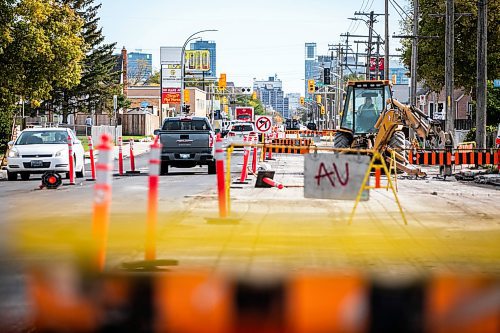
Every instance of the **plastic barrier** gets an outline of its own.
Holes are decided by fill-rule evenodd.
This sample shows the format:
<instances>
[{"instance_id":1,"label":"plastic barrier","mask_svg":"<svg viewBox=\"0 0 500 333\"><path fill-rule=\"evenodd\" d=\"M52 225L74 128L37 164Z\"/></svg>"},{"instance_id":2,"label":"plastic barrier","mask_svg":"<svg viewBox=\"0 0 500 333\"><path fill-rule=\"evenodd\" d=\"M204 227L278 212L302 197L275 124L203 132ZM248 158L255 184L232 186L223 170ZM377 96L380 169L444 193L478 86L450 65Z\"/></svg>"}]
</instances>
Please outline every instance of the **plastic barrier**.
<instances>
[{"instance_id":1,"label":"plastic barrier","mask_svg":"<svg viewBox=\"0 0 500 333\"><path fill-rule=\"evenodd\" d=\"M269 160L274 160L274 158L272 156L272 149L265 149L263 150L267 150L267 152L268 154L266 159ZM271 134L269 139L271 140L274 139L277 133L275 132Z\"/></svg>"},{"instance_id":2,"label":"plastic barrier","mask_svg":"<svg viewBox=\"0 0 500 333\"><path fill-rule=\"evenodd\" d=\"M101 142L98 147L99 151L99 159L96 168L97 172L96 183L94 189L94 201L93 208L92 231L96 254L95 263L97 271L103 271L105 266L107 237L110 217L109 217L111 201L112 187L112 152L111 139L109 135L103 134L101 138Z\"/></svg>"},{"instance_id":3,"label":"plastic barrier","mask_svg":"<svg viewBox=\"0 0 500 333\"><path fill-rule=\"evenodd\" d=\"M445 165L449 166L454 165L474 165L478 166L489 165L500 165L500 150L494 149L467 149L461 150L455 149L454 152L447 150L435 150L431 151L409 150L408 155L409 164L420 165L438 165L442 166Z\"/></svg>"},{"instance_id":4,"label":"plastic barrier","mask_svg":"<svg viewBox=\"0 0 500 333\"><path fill-rule=\"evenodd\" d=\"M283 189L284 188L283 184L280 183L275 181L274 180L267 177L265 177L261 180L264 182L269 185L273 187L275 187L279 189Z\"/></svg>"},{"instance_id":5,"label":"plastic barrier","mask_svg":"<svg viewBox=\"0 0 500 333\"><path fill-rule=\"evenodd\" d=\"M274 145L294 146L311 146L314 142L310 139L273 139L271 143Z\"/></svg>"},{"instance_id":6,"label":"plastic barrier","mask_svg":"<svg viewBox=\"0 0 500 333\"><path fill-rule=\"evenodd\" d=\"M30 299L33 330L43 332L101 332L106 331L129 332L204 332L208 333L227 332L282 332L305 333L340 332L346 333L391 332L462 333L498 333L500 328L500 318L498 277L466 275L435 275L428 278L404 279L395 283L391 280L370 279L360 273L346 272L342 274L318 273L294 273L283 279L272 279L263 283L200 271L178 271L168 274L121 274L94 276L86 275L79 279L64 270L31 270L28 282L27 294Z\"/></svg>"},{"instance_id":7,"label":"plastic barrier","mask_svg":"<svg viewBox=\"0 0 500 333\"><path fill-rule=\"evenodd\" d=\"M252 137L251 140L252 140L253 148L252 166L252 172L255 174L257 170L257 141L255 137Z\"/></svg>"},{"instance_id":8,"label":"plastic barrier","mask_svg":"<svg viewBox=\"0 0 500 333\"><path fill-rule=\"evenodd\" d=\"M250 148L249 146L245 146L244 151L243 161L243 165L240 177L240 182L245 184L248 173L247 168L248 168L248 164L250 152ZM244 143L246 144L248 142L247 137L244 137Z\"/></svg>"},{"instance_id":9,"label":"plastic barrier","mask_svg":"<svg viewBox=\"0 0 500 333\"><path fill-rule=\"evenodd\" d=\"M135 165L134 146L134 141L135 140L131 139L129 141L129 150L130 166L130 170L126 172L129 173L133 173L131 174L137 173L139 172L135 170Z\"/></svg>"},{"instance_id":10,"label":"plastic barrier","mask_svg":"<svg viewBox=\"0 0 500 333\"><path fill-rule=\"evenodd\" d=\"M118 157L118 161L119 173L117 173L121 176L123 176L123 146L122 139L121 135L118 139L118 151L119 149Z\"/></svg>"},{"instance_id":11,"label":"plastic barrier","mask_svg":"<svg viewBox=\"0 0 500 333\"><path fill-rule=\"evenodd\" d=\"M74 163L75 163L73 155L73 146L72 139L68 134L67 141L68 147L69 167L69 185L75 185L75 172Z\"/></svg>"},{"instance_id":12,"label":"plastic barrier","mask_svg":"<svg viewBox=\"0 0 500 333\"><path fill-rule=\"evenodd\" d=\"M147 222L146 234L145 255L145 260L156 260L156 229L158 217L158 188L161 163L161 148L162 146L159 141L157 136L151 147L149 165L149 186L148 199Z\"/></svg>"},{"instance_id":13,"label":"plastic barrier","mask_svg":"<svg viewBox=\"0 0 500 333\"><path fill-rule=\"evenodd\" d=\"M88 143L90 159L91 173L91 178L86 180L90 181L95 181L96 177L95 164L94 152L93 145L93 141L92 136L88 136Z\"/></svg>"},{"instance_id":14,"label":"plastic barrier","mask_svg":"<svg viewBox=\"0 0 500 333\"><path fill-rule=\"evenodd\" d=\"M216 139L215 146L216 171L217 175L217 183L219 206L219 218L227 218L227 210L225 182L224 163L224 156L223 143L220 134L218 134Z\"/></svg>"}]
</instances>

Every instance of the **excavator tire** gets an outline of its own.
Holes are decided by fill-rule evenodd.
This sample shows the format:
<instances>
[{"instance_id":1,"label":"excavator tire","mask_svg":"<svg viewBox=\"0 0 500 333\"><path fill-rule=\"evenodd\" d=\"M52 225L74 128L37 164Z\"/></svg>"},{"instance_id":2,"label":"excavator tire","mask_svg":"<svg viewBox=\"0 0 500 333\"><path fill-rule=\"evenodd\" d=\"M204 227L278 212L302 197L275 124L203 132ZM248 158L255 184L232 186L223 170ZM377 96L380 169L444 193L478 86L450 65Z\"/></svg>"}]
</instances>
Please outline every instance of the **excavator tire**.
<instances>
[{"instance_id":1,"label":"excavator tire","mask_svg":"<svg viewBox=\"0 0 500 333\"><path fill-rule=\"evenodd\" d=\"M406 158L407 156L406 149L405 151L406 145L406 141L404 133L401 131L395 131L393 135L389 141L388 146L396 151L402 155Z\"/></svg>"},{"instance_id":2,"label":"excavator tire","mask_svg":"<svg viewBox=\"0 0 500 333\"><path fill-rule=\"evenodd\" d=\"M334 137L334 148L350 148L353 140L353 138L351 134L346 132L337 132Z\"/></svg>"}]
</instances>

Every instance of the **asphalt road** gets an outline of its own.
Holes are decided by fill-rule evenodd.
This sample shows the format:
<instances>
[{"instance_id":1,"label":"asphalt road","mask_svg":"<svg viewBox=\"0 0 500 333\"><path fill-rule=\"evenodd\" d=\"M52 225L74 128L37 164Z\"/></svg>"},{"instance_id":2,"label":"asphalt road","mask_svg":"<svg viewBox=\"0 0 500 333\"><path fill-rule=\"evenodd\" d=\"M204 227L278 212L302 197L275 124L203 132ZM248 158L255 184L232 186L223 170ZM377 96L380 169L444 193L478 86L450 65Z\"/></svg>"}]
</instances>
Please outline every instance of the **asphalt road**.
<instances>
[{"instance_id":1,"label":"asphalt road","mask_svg":"<svg viewBox=\"0 0 500 333\"><path fill-rule=\"evenodd\" d=\"M69 181L63 177L63 185L56 190L38 190L41 183L41 175L33 174L27 182L19 179L15 181L0 180L0 208L11 218L26 216L33 216L35 211L37 216L48 215L53 215L56 209L60 215L67 215L69 209L74 214L85 214L90 212L93 193L93 182L83 178L76 178L76 185L72 186L68 185ZM199 166L192 168L169 168L169 174L160 177L159 202L168 202L178 204L191 196L195 196L216 189L216 175L208 175L208 166ZM117 210L122 209L127 212L136 211L144 211L146 203L148 184L148 154L136 157L136 169L140 171L140 175L130 175L118 176L118 161L114 160L113 195L113 207ZM242 151L235 151L233 155L232 172L240 172ZM124 160L124 170L129 170L129 160ZM87 162L86 167L87 178L90 178L90 166ZM160 210L165 206L160 204Z\"/></svg>"},{"instance_id":2,"label":"asphalt road","mask_svg":"<svg viewBox=\"0 0 500 333\"><path fill-rule=\"evenodd\" d=\"M0 220L0 327L15 331L24 329L29 303L26 297L26 278L23 270L34 260L50 261L55 259L46 254L35 253L21 254L12 252L13 231L19 222L27 220L37 223L43 232L44 228L50 233L56 230L60 232L80 222L84 231L90 229L90 217L93 199L93 182L78 177L74 186L67 185L70 181L63 178L63 185L56 190L40 189L41 175L32 175L29 181L14 181L0 180L0 207L2 214ZM214 195L216 190L216 175L208 175L207 166L186 169L170 168L169 174L160 177L159 194L159 211L188 210L191 198ZM114 175L112 185L112 200L111 215L129 215L145 217L147 204L148 182L148 153L136 157L136 168L142 174L129 176L118 176L118 162L114 160ZM232 172L237 173L241 171L242 151L236 151L233 155ZM90 177L90 165L86 164L86 176ZM129 169L129 160L124 161L125 170ZM127 257L125 252L121 258Z\"/></svg>"}]
</instances>

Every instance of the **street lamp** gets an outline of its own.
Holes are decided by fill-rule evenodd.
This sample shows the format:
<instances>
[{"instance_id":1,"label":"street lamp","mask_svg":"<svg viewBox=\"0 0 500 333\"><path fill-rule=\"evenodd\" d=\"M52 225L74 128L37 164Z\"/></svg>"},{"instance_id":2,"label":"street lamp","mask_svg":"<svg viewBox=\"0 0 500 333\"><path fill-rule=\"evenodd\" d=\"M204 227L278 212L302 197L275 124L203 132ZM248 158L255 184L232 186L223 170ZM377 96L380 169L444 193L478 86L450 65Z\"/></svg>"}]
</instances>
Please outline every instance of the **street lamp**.
<instances>
[{"instance_id":1,"label":"street lamp","mask_svg":"<svg viewBox=\"0 0 500 333\"><path fill-rule=\"evenodd\" d=\"M185 57L185 50L187 45L190 41L201 37L193 38L193 37L198 34L205 32L214 32L219 30L213 29L207 29L205 30L201 30L194 33L187 38L182 48L181 55L181 88L180 92L181 104L180 102L181 108L181 114L182 114L184 107L184 87L185 63L184 65Z\"/></svg>"}]
</instances>

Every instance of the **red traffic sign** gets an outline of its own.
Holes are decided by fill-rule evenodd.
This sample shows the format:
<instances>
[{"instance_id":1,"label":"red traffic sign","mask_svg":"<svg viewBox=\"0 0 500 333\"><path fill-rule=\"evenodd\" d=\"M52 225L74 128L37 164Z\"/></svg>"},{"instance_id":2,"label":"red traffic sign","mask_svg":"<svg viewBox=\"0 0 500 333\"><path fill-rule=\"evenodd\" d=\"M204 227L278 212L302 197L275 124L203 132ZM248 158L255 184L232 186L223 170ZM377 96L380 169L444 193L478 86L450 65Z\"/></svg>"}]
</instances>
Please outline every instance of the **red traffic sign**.
<instances>
[{"instance_id":1,"label":"red traffic sign","mask_svg":"<svg viewBox=\"0 0 500 333\"><path fill-rule=\"evenodd\" d=\"M256 125L257 131L261 133L265 133L270 132L272 126L272 122L270 117L266 116L258 116L256 119Z\"/></svg>"}]
</instances>

